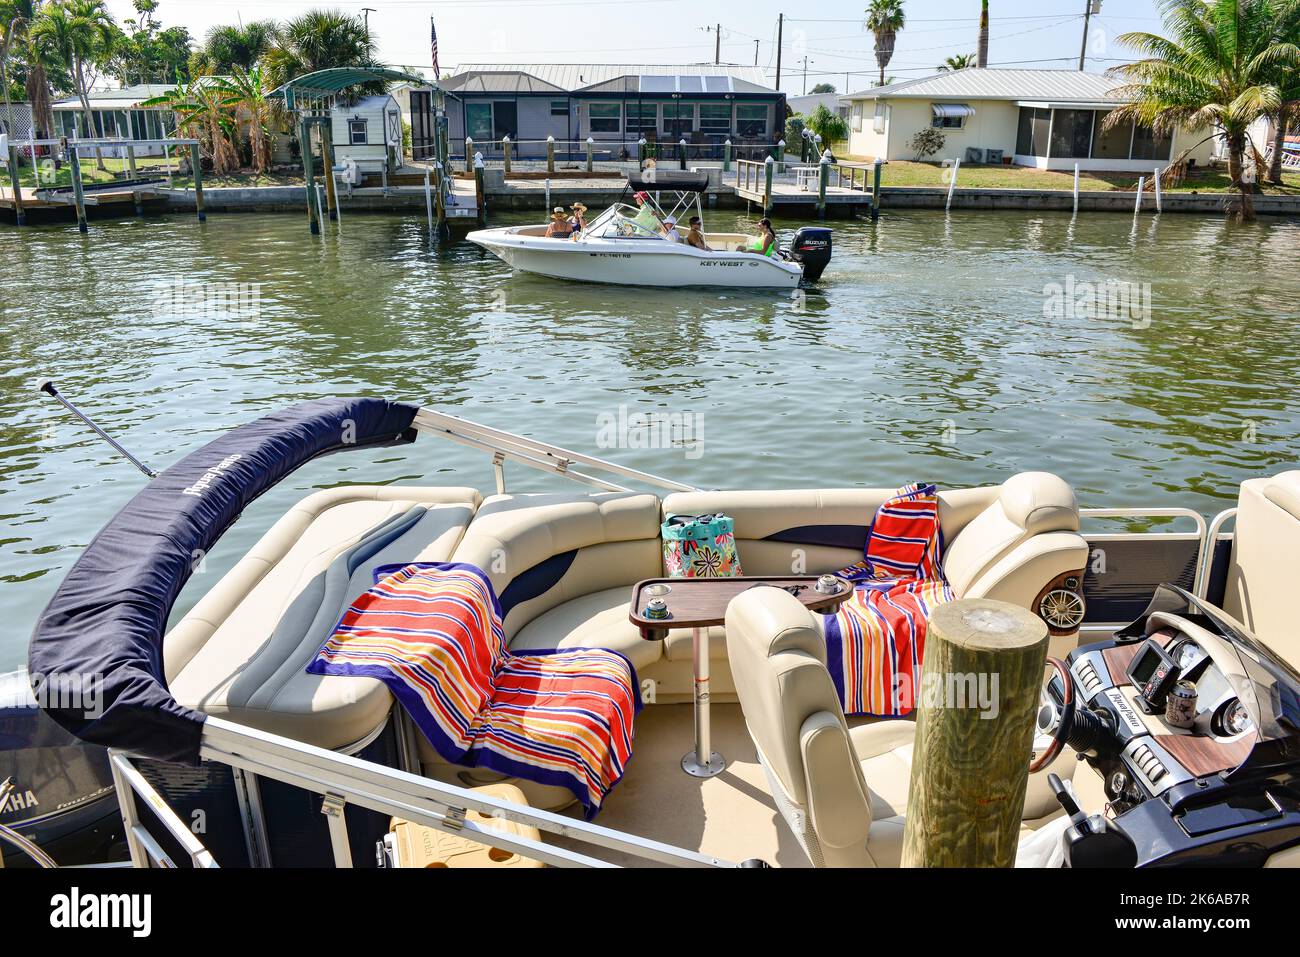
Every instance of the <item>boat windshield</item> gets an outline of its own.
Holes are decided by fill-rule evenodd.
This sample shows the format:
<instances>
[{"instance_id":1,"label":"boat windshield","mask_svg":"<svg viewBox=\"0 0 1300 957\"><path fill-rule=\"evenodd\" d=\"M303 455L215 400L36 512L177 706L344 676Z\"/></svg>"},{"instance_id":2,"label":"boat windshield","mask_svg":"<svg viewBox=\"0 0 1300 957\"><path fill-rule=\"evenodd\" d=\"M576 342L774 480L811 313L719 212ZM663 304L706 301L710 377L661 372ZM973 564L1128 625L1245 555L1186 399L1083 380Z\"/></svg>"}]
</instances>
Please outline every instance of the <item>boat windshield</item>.
<instances>
[{"instance_id":1,"label":"boat windshield","mask_svg":"<svg viewBox=\"0 0 1300 957\"><path fill-rule=\"evenodd\" d=\"M660 232L661 222L649 204L643 206L639 209L625 204L615 204L590 223L585 231L588 236L602 238L662 238Z\"/></svg>"}]
</instances>

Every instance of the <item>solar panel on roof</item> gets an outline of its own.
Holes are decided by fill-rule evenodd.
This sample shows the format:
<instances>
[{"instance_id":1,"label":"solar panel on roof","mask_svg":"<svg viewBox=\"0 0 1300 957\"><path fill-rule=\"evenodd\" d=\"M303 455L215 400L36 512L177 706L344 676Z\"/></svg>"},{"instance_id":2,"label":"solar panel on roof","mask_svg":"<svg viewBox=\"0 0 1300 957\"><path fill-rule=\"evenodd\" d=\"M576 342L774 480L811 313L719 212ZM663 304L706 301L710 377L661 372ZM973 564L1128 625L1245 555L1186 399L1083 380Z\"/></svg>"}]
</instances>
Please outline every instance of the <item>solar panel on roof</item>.
<instances>
[{"instance_id":1,"label":"solar panel on roof","mask_svg":"<svg viewBox=\"0 0 1300 957\"><path fill-rule=\"evenodd\" d=\"M641 93L669 93L676 92L677 88L676 84L677 78L672 76L642 75L641 76Z\"/></svg>"},{"instance_id":2,"label":"solar panel on roof","mask_svg":"<svg viewBox=\"0 0 1300 957\"><path fill-rule=\"evenodd\" d=\"M704 77L705 87L708 92L715 93L729 92L731 86L730 81L730 77L716 75Z\"/></svg>"},{"instance_id":3,"label":"solar panel on roof","mask_svg":"<svg viewBox=\"0 0 1300 957\"><path fill-rule=\"evenodd\" d=\"M704 91L704 78L700 76L682 76L678 78L680 92L687 93L700 93Z\"/></svg>"}]
</instances>

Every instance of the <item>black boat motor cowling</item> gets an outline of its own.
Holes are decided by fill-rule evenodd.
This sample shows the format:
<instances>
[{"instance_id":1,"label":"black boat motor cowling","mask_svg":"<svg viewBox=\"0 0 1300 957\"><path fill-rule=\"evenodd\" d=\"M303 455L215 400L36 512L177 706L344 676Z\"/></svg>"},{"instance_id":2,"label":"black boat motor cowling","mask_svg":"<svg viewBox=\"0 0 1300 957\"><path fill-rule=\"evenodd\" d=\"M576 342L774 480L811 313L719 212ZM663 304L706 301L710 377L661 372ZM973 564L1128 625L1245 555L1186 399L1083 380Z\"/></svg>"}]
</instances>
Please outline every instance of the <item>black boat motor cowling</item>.
<instances>
[{"instance_id":1,"label":"black boat motor cowling","mask_svg":"<svg viewBox=\"0 0 1300 957\"><path fill-rule=\"evenodd\" d=\"M802 227L796 231L788 251L790 258L801 265L804 279L810 282L817 282L832 259L832 230L824 227Z\"/></svg>"},{"instance_id":2,"label":"black boat motor cowling","mask_svg":"<svg viewBox=\"0 0 1300 957\"><path fill-rule=\"evenodd\" d=\"M105 748L79 741L38 709L25 670L0 674L0 782L9 781L13 787L0 801L0 822L32 841L61 865L97 863L125 857L121 819ZM4 866L30 866L33 862L13 845L0 840Z\"/></svg>"}]
</instances>

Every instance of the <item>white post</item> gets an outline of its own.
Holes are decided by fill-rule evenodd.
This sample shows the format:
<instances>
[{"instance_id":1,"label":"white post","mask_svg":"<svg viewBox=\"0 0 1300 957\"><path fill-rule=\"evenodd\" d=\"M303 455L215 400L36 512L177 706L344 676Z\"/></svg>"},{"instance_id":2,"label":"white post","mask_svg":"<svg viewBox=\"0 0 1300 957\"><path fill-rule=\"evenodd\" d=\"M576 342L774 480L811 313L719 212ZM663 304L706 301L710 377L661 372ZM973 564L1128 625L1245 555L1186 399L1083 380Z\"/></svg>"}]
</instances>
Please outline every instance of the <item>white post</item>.
<instances>
[{"instance_id":1,"label":"white post","mask_svg":"<svg viewBox=\"0 0 1300 957\"><path fill-rule=\"evenodd\" d=\"M950 208L956 186L958 173L960 167L961 161L960 157L957 157L952 168L951 179L945 207L946 211Z\"/></svg>"},{"instance_id":2,"label":"white post","mask_svg":"<svg viewBox=\"0 0 1300 957\"><path fill-rule=\"evenodd\" d=\"M1161 170L1158 166L1153 173L1155 191L1156 209L1157 213L1162 213L1162 192L1160 178L1161 174Z\"/></svg>"},{"instance_id":3,"label":"white post","mask_svg":"<svg viewBox=\"0 0 1300 957\"><path fill-rule=\"evenodd\" d=\"M1073 196L1073 209L1076 214L1078 212L1079 204L1080 180L1080 164L1076 163L1074 167Z\"/></svg>"},{"instance_id":4,"label":"white post","mask_svg":"<svg viewBox=\"0 0 1300 957\"><path fill-rule=\"evenodd\" d=\"M424 175L424 188L428 226L431 237L433 234L433 212L430 177L430 170L426 167Z\"/></svg>"},{"instance_id":5,"label":"white post","mask_svg":"<svg viewBox=\"0 0 1300 957\"><path fill-rule=\"evenodd\" d=\"M1137 192L1135 206L1135 215L1141 212L1143 193L1145 186L1145 176L1139 178L1139 182L1137 188Z\"/></svg>"},{"instance_id":6,"label":"white post","mask_svg":"<svg viewBox=\"0 0 1300 957\"><path fill-rule=\"evenodd\" d=\"M545 181L545 206L548 216L552 208L551 201L551 181L549 177Z\"/></svg>"}]
</instances>

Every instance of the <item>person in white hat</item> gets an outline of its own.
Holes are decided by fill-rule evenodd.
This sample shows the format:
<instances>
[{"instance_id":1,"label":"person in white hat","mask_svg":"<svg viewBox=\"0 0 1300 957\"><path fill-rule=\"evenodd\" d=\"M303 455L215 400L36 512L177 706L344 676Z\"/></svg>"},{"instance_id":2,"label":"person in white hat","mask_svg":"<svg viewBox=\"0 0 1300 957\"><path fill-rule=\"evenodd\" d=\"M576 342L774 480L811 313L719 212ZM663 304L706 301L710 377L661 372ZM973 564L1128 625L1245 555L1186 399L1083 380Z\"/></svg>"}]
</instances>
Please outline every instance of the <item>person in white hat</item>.
<instances>
[{"instance_id":1,"label":"person in white hat","mask_svg":"<svg viewBox=\"0 0 1300 957\"><path fill-rule=\"evenodd\" d=\"M676 219L670 216L664 220L662 231L663 237L670 241L679 243L683 242L683 238L676 228Z\"/></svg>"}]
</instances>

